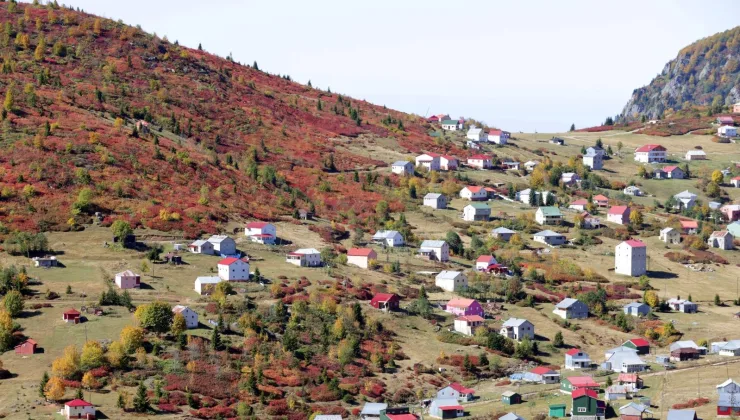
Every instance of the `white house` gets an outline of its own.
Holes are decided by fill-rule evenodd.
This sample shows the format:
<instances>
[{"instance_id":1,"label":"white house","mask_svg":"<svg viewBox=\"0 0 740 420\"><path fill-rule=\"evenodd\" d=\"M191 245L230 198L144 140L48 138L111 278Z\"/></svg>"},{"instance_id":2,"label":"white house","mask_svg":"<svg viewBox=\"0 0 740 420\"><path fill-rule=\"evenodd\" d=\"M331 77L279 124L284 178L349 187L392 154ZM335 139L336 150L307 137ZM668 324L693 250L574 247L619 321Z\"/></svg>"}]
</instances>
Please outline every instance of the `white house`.
<instances>
[{"instance_id":1,"label":"white house","mask_svg":"<svg viewBox=\"0 0 740 420\"><path fill-rule=\"evenodd\" d=\"M674 208L679 210L690 209L696 204L697 195L692 193L686 190L673 196L675 200L676 204L675 203Z\"/></svg>"},{"instance_id":2,"label":"white house","mask_svg":"<svg viewBox=\"0 0 740 420\"><path fill-rule=\"evenodd\" d=\"M736 188L740 188L740 176L736 177L733 177L730 182L732 186Z\"/></svg>"},{"instance_id":3,"label":"white house","mask_svg":"<svg viewBox=\"0 0 740 420\"><path fill-rule=\"evenodd\" d=\"M249 222L245 228L245 235L253 242L264 244L274 244L276 237L276 226L267 222Z\"/></svg>"},{"instance_id":4,"label":"white house","mask_svg":"<svg viewBox=\"0 0 740 420\"><path fill-rule=\"evenodd\" d=\"M440 170L450 171L455 170L459 167L459 162L457 158L447 155L441 155L440 158Z\"/></svg>"},{"instance_id":5,"label":"white house","mask_svg":"<svg viewBox=\"0 0 740 420\"><path fill-rule=\"evenodd\" d=\"M534 169L539 163L538 161L528 161L524 163L524 167L527 172L532 172Z\"/></svg>"},{"instance_id":6,"label":"white house","mask_svg":"<svg viewBox=\"0 0 740 420\"><path fill-rule=\"evenodd\" d=\"M468 221L489 221L491 214L491 208L484 203L471 203L463 208L463 220Z\"/></svg>"},{"instance_id":7,"label":"white house","mask_svg":"<svg viewBox=\"0 0 740 420\"><path fill-rule=\"evenodd\" d=\"M568 173L562 173L561 176L561 182L566 186L573 186L579 184L581 181L581 177L576 173L570 172L566 172Z\"/></svg>"},{"instance_id":8,"label":"white house","mask_svg":"<svg viewBox=\"0 0 740 420\"><path fill-rule=\"evenodd\" d=\"M722 356L736 357L740 355L740 340L732 340L722 345L718 350L718 354Z\"/></svg>"},{"instance_id":9,"label":"white house","mask_svg":"<svg viewBox=\"0 0 740 420\"><path fill-rule=\"evenodd\" d=\"M190 329L198 327L199 323L198 318L198 314L194 311L188 307L183 305L175 305L172 310L174 314L180 314L184 317L186 324L186 328Z\"/></svg>"},{"instance_id":10,"label":"white house","mask_svg":"<svg viewBox=\"0 0 740 420\"><path fill-rule=\"evenodd\" d=\"M397 161L392 164L391 169L392 169L392 173L405 176L406 175L412 175L414 172L414 166L411 162L405 161Z\"/></svg>"},{"instance_id":11,"label":"white house","mask_svg":"<svg viewBox=\"0 0 740 420\"><path fill-rule=\"evenodd\" d=\"M508 140L510 137L510 133L502 130L489 130L488 137L488 141L499 145L503 145L507 144Z\"/></svg>"},{"instance_id":12,"label":"white house","mask_svg":"<svg viewBox=\"0 0 740 420\"><path fill-rule=\"evenodd\" d=\"M644 163L648 163L665 162L667 156L667 152L666 148L658 144L648 144L636 149L635 152L634 160L640 162Z\"/></svg>"},{"instance_id":13,"label":"white house","mask_svg":"<svg viewBox=\"0 0 740 420\"><path fill-rule=\"evenodd\" d=\"M428 153L420 155L415 158L416 166L418 167L420 166L426 168L431 171L440 171L440 155L433 153Z\"/></svg>"},{"instance_id":14,"label":"white house","mask_svg":"<svg viewBox=\"0 0 740 420\"><path fill-rule=\"evenodd\" d=\"M476 263L476 270L479 271L485 271L490 265L497 264L497 261L495 257L491 255L482 255L477 258Z\"/></svg>"},{"instance_id":15,"label":"white house","mask_svg":"<svg viewBox=\"0 0 740 420\"><path fill-rule=\"evenodd\" d=\"M593 170L599 170L603 168L603 155L593 152L588 151L582 158L584 166L588 167Z\"/></svg>"},{"instance_id":16,"label":"white house","mask_svg":"<svg viewBox=\"0 0 740 420\"><path fill-rule=\"evenodd\" d=\"M218 274L221 279L228 281L248 281L250 277L250 264L246 261L242 259L233 257L228 257L219 261L217 265L218 267Z\"/></svg>"},{"instance_id":17,"label":"white house","mask_svg":"<svg viewBox=\"0 0 740 420\"><path fill-rule=\"evenodd\" d=\"M737 135L737 131L736 127L727 125L723 125L718 128L718 135L722 137L736 137Z\"/></svg>"},{"instance_id":18,"label":"white house","mask_svg":"<svg viewBox=\"0 0 740 420\"><path fill-rule=\"evenodd\" d=\"M666 302L671 309L678 312L687 313L696 313L698 310L698 305L691 301L678 298L671 298Z\"/></svg>"},{"instance_id":19,"label":"white house","mask_svg":"<svg viewBox=\"0 0 740 420\"><path fill-rule=\"evenodd\" d=\"M645 244L638 240L631 239L618 244L615 248L615 273L629 276L638 277L647 273L647 249Z\"/></svg>"},{"instance_id":20,"label":"white house","mask_svg":"<svg viewBox=\"0 0 740 420\"><path fill-rule=\"evenodd\" d=\"M566 238L564 235L554 232L550 230L545 230L534 234L533 239L535 242L539 242L551 246L555 246L562 245L566 242Z\"/></svg>"},{"instance_id":21,"label":"white house","mask_svg":"<svg viewBox=\"0 0 740 420\"><path fill-rule=\"evenodd\" d=\"M445 241L437 240L426 240L421 243L420 247L419 254L420 255L434 261L447 262L449 259L449 245Z\"/></svg>"},{"instance_id":22,"label":"white house","mask_svg":"<svg viewBox=\"0 0 740 420\"><path fill-rule=\"evenodd\" d=\"M560 211L557 207L549 206L539 207L535 215L535 220L541 225L554 225L562 223L562 215Z\"/></svg>"},{"instance_id":23,"label":"white house","mask_svg":"<svg viewBox=\"0 0 740 420\"><path fill-rule=\"evenodd\" d=\"M689 161L696 160L704 160L708 159L706 153L702 150L688 150L685 156L685 160Z\"/></svg>"},{"instance_id":24,"label":"white house","mask_svg":"<svg viewBox=\"0 0 740 420\"><path fill-rule=\"evenodd\" d=\"M449 131L457 131L463 129L463 124L458 120L454 120L450 119L448 120L442 120L440 124L441 124L442 129Z\"/></svg>"},{"instance_id":25,"label":"white house","mask_svg":"<svg viewBox=\"0 0 740 420\"><path fill-rule=\"evenodd\" d=\"M623 307L623 311L626 315L637 316L646 316L650 311L650 307L644 303L640 302L631 302Z\"/></svg>"},{"instance_id":26,"label":"white house","mask_svg":"<svg viewBox=\"0 0 740 420\"><path fill-rule=\"evenodd\" d=\"M442 194L436 193L427 193L424 197L423 205L435 209L445 209L447 206L447 201L446 197Z\"/></svg>"},{"instance_id":27,"label":"white house","mask_svg":"<svg viewBox=\"0 0 740 420\"><path fill-rule=\"evenodd\" d=\"M382 245L390 248L402 246L405 244L403 236L397 231L393 230L379 230L373 235L372 240L374 243Z\"/></svg>"},{"instance_id":28,"label":"white house","mask_svg":"<svg viewBox=\"0 0 740 420\"><path fill-rule=\"evenodd\" d=\"M214 247L212 243L206 240L196 240L188 246L191 253L211 255L215 254L214 253Z\"/></svg>"},{"instance_id":29,"label":"white house","mask_svg":"<svg viewBox=\"0 0 740 420\"><path fill-rule=\"evenodd\" d=\"M222 255L232 255L236 254L236 245L235 241L231 238L225 235L212 235L207 241L213 244L214 253Z\"/></svg>"},{"instance_id":30,"label":"white house","mask_svg":"<svg viewBox=\"0 0 740 420\"><path fill-rule=\"evenodd\" d=\"M124 289L139 288L141 285L141 277L137 274L130 270L126 270L123 272L117 273L115 276L115 283L120 289Z\"/></svg>"},{"instance_id":31,"label":"white house","mask_svg":"<svg viewBox=\"0 0 740 420\"><path fill-rule=\"evenodd\" d=\"M579 199L570 203L568 207L570 209L581 211L584 211L589 203L588 204L588 200L584 199Z\"/></svg>"},{"instance_id":32,"label":"white house","mask_svg":"<svg viewBox=\"0 0 740 420\"><path fill-rule=\"evenodd\" d=\"M484 132L483 128L480 128L473 125L469 129L466 134L466 138L473 141L479 142L483 142L488 141L488 134Z\"/></svg>"},{"instance_id":33,"label":"white house","mask_svg":"<svg viewBox=\"0 0 740 420\"><path fill-rule=\"evenodd\" d=\"M570 298L565 298L555 306L553 313L558 316L564 319L583 319L588 318L589 310L588 306L584 303L576 299Z\"/></svg>"},{"instance_id":34,"label":"white house","mask_svg":"<svg viewBox=\"0 0 740 420\"><path fill-rule=\"evenodd\" d=\"M625 195L636 196L641 196L643 195L642 191L639 187L632 185L634 186L628 186L622 190Z\"/></svg>"},{"instance_id":35,"label":"white house","mask_svg":"<svg viewBox=\"0 0 740 420\"><path fill-rule=\"evenodd\" d=\"M72 419L86 419L90 418L94 419L96 415L96 411L95 407L91 404L81 399L75 399L65 403L62 412L62 414L67 420Z\"/></svg>"},{"instance_id":36,"label":"white house","mask_svg":"<svg viewBox=\"0 0 740 420\"><path fill-rule=\"evenodd\" d=\"M477 168L482 170L485 169L489 169L493 167L493 162L490 156L479 154L471 156L467 159L467 163L469 166Z\"/></svg>"},{"instance_id":37,"label":"white house","mask_svg":"<svg viewBox=\"0 0 740 420\"><path fill-rule=\"evenodd\" d=\"M202 276L196 278L195 283L194 289L198 294L203 295L211 292L213 287L217 284L225 280L217 276Z\"/></svg>"},{"instance_id":38,"label":"white house","mask_svg":"<svg viewBox=\"0 0 740 420\"><path fill-rule=\"evenodd\" d=\"M626 347L620 347L606 352L606 360L603 366L606 370L610 370L614 372L627 373L632 373L641 372L647 369L647 365L639 356L636 350Z\"/></svg>"},{"instance_id":39,"label":"white house","mask_svg":"<svg viewBox=\"0 0 740 420\"><path fill-rule=\"evenodd\" d=\"M320 252L312 247L307 249L299 249L286 255L286 262L302 267L316 267L321 266L322 262Z\"/></svg>"},{"instance_id":40,"label":"white house","mask_svg":"<svg viewBox=\"0 0 740 420\"><path fill-rule=\"evenodd\" d=\"M659 236L660 240L666 243L671 244L679 244L681 241L681 236L679 231L675 229L670 227L666 227L660 231L660 235Z\"/></svg>"},{"instance_id":41,"label":"white house","mask_svg":"<svg viewBox=\"0 0 740 420\"><path fill-rule=\"evenodd\" d=\"M591 367L592 362L589 355L583 351L577 348L574 348L567 351L565 355L565 369L570 370L585 369Z\"/></svg>"},{"instance_id":42,"label":"white house","mask_svg":"<svg viewBox=\"0 0 740 420\"><path fill-rule=\"evenodd\" d=\"M461 198L473 201L480 201L488 199L488 191L484 187L478 186L465 186L460 192L460 196Z\"/></svg>"},{"instance_id":43,"label":"white house","mask_svg":"<svg viewBox=\"0 0 740 420\"><path fill-rule=\"evenodd\" d=\"M630 223L630 215L631 211L628 206L613 206L608 210L607 217L607 221L615 224L625 225Z\"/></svg>"},{"instance_id":44,"label":"white house","mask_svg":"<svg viewBox=\"0 0 740 420\"><path fill-rule=\"evenodd\" d=\"M468 285L468 281L466 276L462 272L456 271L449 271L445 270L440 272L435 279L435 285L441 288L446 291L453 292L466 289Z\"/></svg>"},{"instance_id":45,"label":"white house","mask_svg":"<svg viewBox=\"0 0 740 420\"><path fill-rule=\"evenodd\" d=\"M508 338L519 341L526 337L530 339L534 339L535 333L534 325L526 319L510 318L505 322L504 322L500 330L500 334Z\"/></svg>"},{"instance_id":46,"label":"white house","mask_svg":"<svg viewBox=\"0 0 740 420\"><path fill-rule=\"evenodd\" d=\"M485 321L481 316L477 315L468 315L464 316L460 316L454 320L454 330L465 335L471 336L475 334L475 330L481 326L482 326Z\"/></svg>"},{"instance_id":47,"label":"white house","mask_svg":"<svg viewBox=\"0 0 740 420\"><path fill-rule=\"evenodd\" d=\"M437 393L437 398L453 398L459 401L464 402L472 401L474 399L475 391L474 389L468 388L461 385L460 383L455 382L441 389Z\"/></svg>"},{"instance_id":48,"label":"white house","mask_svg":"<svg viewBox=\"0 0 740 420\"><path fill-rule=\"evenodd\" d=\"M708 239L708 246L712 248L716 248L724 250L733 250L733 241L734 239L732 234L725 230L726 231L716 231L712 233Z\"/></svg>"},{"instance_id":49,"label":"white house","mask_svg":"<svg viewBox=\"0 0 740 420\"><path fill-rule=\"evenodd\" d=\"M373 249L367 248L350 248L347 253L347 264L355 265L361 268L368 269L370 260L377 260L377 253Z\"/></svg>"}]
</instances>

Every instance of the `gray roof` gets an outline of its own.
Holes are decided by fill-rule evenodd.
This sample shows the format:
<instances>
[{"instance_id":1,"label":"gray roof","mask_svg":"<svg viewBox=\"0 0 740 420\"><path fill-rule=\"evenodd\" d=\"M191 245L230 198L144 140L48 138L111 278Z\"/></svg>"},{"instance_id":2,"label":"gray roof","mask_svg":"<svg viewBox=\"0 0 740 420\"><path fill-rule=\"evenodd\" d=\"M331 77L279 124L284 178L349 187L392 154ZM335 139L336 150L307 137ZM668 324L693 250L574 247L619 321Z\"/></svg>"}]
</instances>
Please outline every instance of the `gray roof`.
<instances>
[{"instance_id":1,"label":"gray roof","mask_svg":"<svg viewBox=\"0 0 740 420\"><path fill-rule=\"evenodd\" d=\"M436 277L436 279L454 279L463 273L459 271L452 271L444 270L439 273Z\"/></svg>"},{"instance_id":2,"label":"gray roof","mask_svg":"<svg viewBox=\"0 0 740 420\"><path fill-rule=\"evenodd\" d=\"M619 408L619 414L635 415L639 415L645 412L651 413L645 405L631 402Z\"/></svg>"},{"instance_id":3,"label":"gray roof","mask_svg":"<svg viewBox=\"0 0 740 420\"><path fill-rule=\"evenodd\" d=\"M437 199L441 197L443 197L443 195L439 193L429 193L424 196L424 199Z\"/></svg>"},{"instance_id":4,"label":"gray roof","mask_svg":"<svg viewBox=\"0 0 740 420\"><path fill-rule=\"evenodd\" d=\"M501 417L499 417L499 420L523 420L523 418L515 414L510 412L505 415Z\"/></svg>"},{"instance_id":5,"label":"gray roof","mask_svg":"<svg viewBox=\"0 0 740 420\"><path fill-rule=\"evenodd\" d=\"M499 227L492 230L493 233L506 234L513 234L517 232L504 227Z\"/></svg>"},{"instance_id":6,"label":"gray roof","mask_svg":"<svg viewBox=\"0 0 740 420\"><path fill-rule=\"evenodd\" d=\"M644 306L648 306L646 304L639 302L632 302L624 306L624 308L630 308L634 307L639 308Z\"/></svg>"},{"instance_id":7,"label":"gray roof","mask_svg":"<svg viewBox=\"0 0 740 420\"><path fill-rule=\"evenodd\" d=\"M556 308L563 309L569 308L579 301L577 299L571 298L566 298L559 302L556 306Z\"/></svg>"},{"instance_id":8,"label":"gray roof","mask_svg":"<svg viewBox=\"0 0 740 420\"><path fill-rule=\"evenodd\" d=\"M670 346L670 351L672 351L683 348L692 348L697 349L700 347L693 341L679 341L672 343Z\"/></svg>"},{"instance_id":9,"label":"gray roof","mask_svg":"<svg viewBox=\"0 0 740 420\"><path fill-rule=\"evenodd\" d=\"M378 230L373 236L374 239L388 238L392 238L401 234L397 231L393 230Z\"/></svg>"},{"instance_id":10,"label":"gray roof","mask_svg":"<svg viewBox=\"0 0 740 420\"><path fill-rule=\"evenodd\" d=\"M740 340L732 340L720 348L720 351L725 350L735 350L739 348L740 348Z\"/></svg>"},{"instance_id":11,"label":"gray roof","mask_svg":"<svg viewBox=\"0 0 740 420\"><path fill-rule=\"evenodd\" d=\"M525 319L511 318L510 318L505 322L504 322L503 326L508 327L516 327L520 326L529 321Z\"/></svg>"},{"instance_id":12,"label":"gray roof","mask_svg":"<svg viewBox=\"0 0 740 420\"><path fill-rule=\"evenodd\" d=\"M687 190L684 191L675 195L674 194L674 198L695 198L698 196L697 195L692 193Z\"/></svg>"},{"instance_id":13,"label":"gray roof","mask_svg":"<svg viewBox=\"0 0 740 420\"><path fill-rule=\"evenodd\" d=\"M439 248L443 247L446 242L442 240L426 240L421 243L420 248Z\"/></svg>"},{"instance_id":14,"label":"gray roof","mask_svg":"<svg viewBox=\"0 0 740 420\"><path fill-rule=\"evenodd\" d=\"M223 281L220 277L216 276L201 276L196 278L196 281L202 284L214 284Z\"/></svg>"},{"instance_id":15,"label":"gray roof","mask_svg":"<svg viewBox=\"0 0 740 420\"><path fill-rule=\"evenodd\" d=\"M360 414L363 415L375 415L379 416L380 411L388 408L388 404L382 403L371 403L369 402L364 405L362 410Z\"/></svg>"},{"instance_id":16,"label":"gray roof","mask_svg":"<svg viewBox=\"0 0 740 420\"><path fill-rule=\"evenodd\" d=\"M196 240L190 245L193 246L201 246L209 242L205 240Z\"/></svg>"},{"instance_id":17,"label":"gray roof","mask_svg":"<svg viewBox=\"0 0 740 420\"><path fill-rule=\"evenodd\" d=\"M506 391L502 393L502 397L503 396L509 397L514 395L517 394L516 392L512 391Z\"/></svg>"},{"instance_id":18,"label":"gray roof","mask_svg":"<svg viewBox=\"0 0 740 420\"><path fill-rule=\"evenodd\" d=\"M674 410L672 409L668 411L667 420L694 420L696 417L696 411L688 409L682 410Z\"/></svg>"},{"instance_id":19,"label":"gray roof","mask_svg":"<svg viewBox=\"0 0 740 420\"><path fill-rule=\"evenodd\" d=\"M536 236L543 236L547 237L560 236L564 236L561 234L557 233L550 230L544 230L533 235Z\"/></svg>"},{"instance_id":20,"label":"gray roof","mask_svg":"<svg viewBox=\"0 0 740 420\"><path fill-rule=\"evenodd\" d=\"M411 164L411 162L405 161L397 161L393 163L392 166L406 166L410 164Z\"/></svg>"},{"instance_id":21,"label":"gray roof","mask_svg":"<svg viewBox=\"0 0 740 420\"><path fill-rule=\"evenodd\" d=\"M212 235L208 240L208 242L215 243L219 243L224 241L228 239L231 239L226 235Z\"/></svg>"}]
</instances>

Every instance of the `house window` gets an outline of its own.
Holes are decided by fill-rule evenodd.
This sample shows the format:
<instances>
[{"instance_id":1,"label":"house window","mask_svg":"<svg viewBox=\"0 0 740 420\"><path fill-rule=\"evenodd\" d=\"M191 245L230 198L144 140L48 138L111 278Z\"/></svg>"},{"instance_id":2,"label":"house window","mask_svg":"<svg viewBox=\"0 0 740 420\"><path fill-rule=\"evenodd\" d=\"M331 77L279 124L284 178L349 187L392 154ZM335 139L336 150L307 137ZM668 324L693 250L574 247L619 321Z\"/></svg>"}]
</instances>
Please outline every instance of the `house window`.
<instances>
[{"instance_id":1,"label":"house window","mask_svg":"<svg viewBox=\"0 0 740 420\"><path fill-rule=\"evenodd\" d=\"M583 413L587 412L587 408L585 407L578 407L578 411L579 413Z\"/></svg>"}]
</instances>

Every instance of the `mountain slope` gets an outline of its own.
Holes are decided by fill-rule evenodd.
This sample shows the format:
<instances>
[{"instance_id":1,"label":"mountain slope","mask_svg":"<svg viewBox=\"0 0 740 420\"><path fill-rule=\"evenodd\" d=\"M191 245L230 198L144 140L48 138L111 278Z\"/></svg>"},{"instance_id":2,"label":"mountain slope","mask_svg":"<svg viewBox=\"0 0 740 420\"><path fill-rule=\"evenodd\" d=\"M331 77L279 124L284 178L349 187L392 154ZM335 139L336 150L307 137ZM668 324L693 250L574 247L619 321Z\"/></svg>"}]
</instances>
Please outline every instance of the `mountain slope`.
<instances>
[{"instance_id":1,"label":"mountain slope","mask_svg":"<svg viewBox=\"0 0 740 420\"><path fill-rule=\"evenodd\" d=\"M422 118L311 88L204 52L179 46L124 24L66 9L0 2L0 47L4 61L0 78L0 93L6 98L0 145L0 215L6 228L35 230L62 229L87 221L94 210L156 229L182 229L192 236L200 232L217 230L218 224L236 216L270 218L314 205L318 214L332 218L351 209L359 217L369 216L388 188L379 181L360 194L359 185L348 185L332 172L346 170L377 167L381 162L335 149L333 138L345 136L358 143L377 136L394 137L408 153L423 150L458 152L455 148L435 145ZM147 121L150 133L133 128L141 120ZM391 201L391 209L399 209L402 203Z\"/></svg>"},{"instance_id":2,"label":"mountain slope","mask_svg":"<svg viewBox=\"0 0 740 420\"><path fill-rule=\"evenodd\" d=\"M623 110L622 115L628 122L637 119L644 115L649 118L656 118L671 110L678 110L696 105L705 106L714 104L719 112L719 105L729 105L740 101L740 26L736 28L702 39L682 49L674 60L667 63L661 73L646 86L635 90Z\"/></svg>"}]
</instances>

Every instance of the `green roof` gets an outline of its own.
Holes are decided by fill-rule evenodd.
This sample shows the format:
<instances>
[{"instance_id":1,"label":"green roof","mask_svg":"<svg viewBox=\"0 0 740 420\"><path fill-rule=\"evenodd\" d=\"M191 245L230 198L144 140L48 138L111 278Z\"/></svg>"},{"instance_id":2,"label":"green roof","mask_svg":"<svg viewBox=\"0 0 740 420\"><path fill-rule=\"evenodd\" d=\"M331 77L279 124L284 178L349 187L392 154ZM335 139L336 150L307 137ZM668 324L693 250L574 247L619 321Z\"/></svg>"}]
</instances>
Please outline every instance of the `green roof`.
<instances>
[{"instance_id":1,"label":"green roof","mask_svg":"<svg viewBox=\"0 0 740 420\"><path fill-rule=\"evenodd\" d=\"M441 137L442 134L440 132L436 131L433 131L428 134L432 137Z\"/></svg>"},{"instance_id":2,"label":"green roof","mask_svg":"<svg viewBox=\"0 0 740 420\"><path fill-rule=\"evenodd\" d=\"M549 408L564 408L567 406L564 404L552 404L554 405L550 405Z\"/></svg>"},{"instance_id":3,"label":"green roof","mask_svg":"<svg viewBox=\"0 0 740 420\"><path fill-rule=\"evenodd\" d=\"M561 212L560 211L557 207L548 206L546 207L541 207L539 208L545 216L561 216Z\"/></svg>"},{"instance_id":4,"label":"green roof","mask_svg":"<svg viewBox=\"0 0 740 420\"><path fill-rule=\"evenodd\" d=\"M460 122L457 120L442 120L441 123L443 125L456 125Z\"/></svg>"},{"instance_id":5,"label":"green roof","mask_svg":"<svg viewBox=\"0 0 740 420\"><path fill-rule=\"evenodd\" d=\"M487 204L483 203L470 203L469 206L471 206L476 209L489 209L490 211L490 207Z\"/></svg>"}]
</instances>

